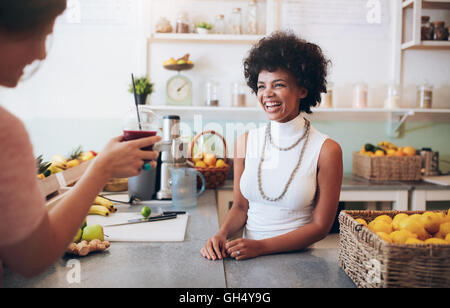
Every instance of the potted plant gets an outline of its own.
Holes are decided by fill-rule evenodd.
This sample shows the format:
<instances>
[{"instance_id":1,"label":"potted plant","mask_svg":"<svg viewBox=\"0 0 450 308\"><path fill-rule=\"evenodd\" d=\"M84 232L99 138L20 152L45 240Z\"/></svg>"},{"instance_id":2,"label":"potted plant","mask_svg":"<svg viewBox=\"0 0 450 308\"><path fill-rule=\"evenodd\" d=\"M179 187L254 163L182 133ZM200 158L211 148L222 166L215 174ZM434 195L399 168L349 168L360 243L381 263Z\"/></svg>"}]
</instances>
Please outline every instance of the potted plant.
<instances>
[{"instance_id":1,"label":"potted plant","mask_svg":"<svg viewBox=\"0 0 450 308\"><path fill-rule=\"evenodd\" d=\"M147 96L152 94L154 84L150 82L148 78L146 77L141 77L136 79L135 80L135 86L138 104L143 105L145 105L147 97ZM134 93L133 85L131 83L129 90L130 93Z\"/></svg>"},{"instance_id":2,"label":"potted plant","mask_svg":"<svg viewBox=\"0 0 450 308\"><path fill-rule=\"evenodd\" d=\"M212 25L206 22L201 22L196 25L197 31L200 34L208 34L213 27Z\"/></svg>"}]
</instances>

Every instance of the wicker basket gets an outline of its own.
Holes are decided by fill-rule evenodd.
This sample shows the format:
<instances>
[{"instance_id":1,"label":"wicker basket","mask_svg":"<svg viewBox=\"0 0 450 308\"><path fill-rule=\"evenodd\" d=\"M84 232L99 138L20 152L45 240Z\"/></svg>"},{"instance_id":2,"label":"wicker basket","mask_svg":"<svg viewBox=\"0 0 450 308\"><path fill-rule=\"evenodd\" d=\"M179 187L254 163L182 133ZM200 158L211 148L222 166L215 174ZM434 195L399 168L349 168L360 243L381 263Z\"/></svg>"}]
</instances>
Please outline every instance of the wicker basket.
<instances>
[{"instance_id":1,"label":"wicker basket","mask_svg":"<svg viewBox=\"0 0 450 308\"><path fill-rule=\"evenodd\" d=\"M358 223L355 219L364 218L368 223L378 216L385 214L392 217L399 213L405 213L409 215L424 212L419 211L342 211L339 216L340 228L339 261L339 265L358 287L370 288L415 287L421 288L436 287L450 287L450 245L408 245L390 244L386 242L369 229Z\"/></svg>"},{"instance_id":2,"label":"wicker basket","mask_svg":"<svg viewBox=\"0 0 450 308\"><path fill-rule=\"evenodd\" d=\"M109 192L118 192L127 191L128 189L128 178L111 178L106 184L103 190Z\"/></svg>"},{"instance_id":3,"label":"wicker basket","mask_svg":"<svg viewBox=\"0 0 450 308\"><path fill-rule=\"evenodd\" d=\"M188 161L188 164L195 168L198 171L204 175L206 182L206 189L213 189L220 186L224 185L225 181L226 181L227 177L230 167L228 163L227 152L227 145L224 137L220 134L212 130L208 130L200 133L195 136L190 145L190 157ZM226 167L216 168L218 167L212 168L208 168L196 167L192 159L193 158L194 146L200 137L204 135L209 135L207 134L215 135L219 137L222 141L224 145L224 157L222 158L227 165Z\"/></svg>"},{"instance_id":4,"label":"wicker basket","mask_svg":"<svg viewBox=\"0 0 450 308\"><path fill-rule=\"evenodd\" d=\"M357 152L353 152L352 167L352 172L356 175L372 181L420 181L422 178L421 172L422 164L422 157L418 155L414 156L394 157L396 156L371 157Z\"/></svg>"}]
</instances>

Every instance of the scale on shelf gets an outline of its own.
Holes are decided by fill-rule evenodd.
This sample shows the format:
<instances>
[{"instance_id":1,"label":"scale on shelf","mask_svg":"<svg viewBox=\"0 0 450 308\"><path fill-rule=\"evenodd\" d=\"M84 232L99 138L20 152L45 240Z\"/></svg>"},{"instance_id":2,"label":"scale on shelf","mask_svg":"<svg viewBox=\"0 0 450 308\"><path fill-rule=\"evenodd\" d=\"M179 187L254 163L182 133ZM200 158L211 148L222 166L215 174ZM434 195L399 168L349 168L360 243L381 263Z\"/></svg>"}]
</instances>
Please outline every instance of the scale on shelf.
<instances>
[{"instance_id":1,"label":"scale on shelf","mask_svg":"<svg viewBox=\"0 0 450 308\"><path fill-rule=\"evenodd\" d=\"M187 77L181 74L181 71L189 70L193 68L195 64L189 63L183 64L176 64L164 65L164 68L168 70L177 71L178 73L167 81L166 90L166 104L176 106L192 106L192 84L191 80Z\"/></svg>"}]
</instances>

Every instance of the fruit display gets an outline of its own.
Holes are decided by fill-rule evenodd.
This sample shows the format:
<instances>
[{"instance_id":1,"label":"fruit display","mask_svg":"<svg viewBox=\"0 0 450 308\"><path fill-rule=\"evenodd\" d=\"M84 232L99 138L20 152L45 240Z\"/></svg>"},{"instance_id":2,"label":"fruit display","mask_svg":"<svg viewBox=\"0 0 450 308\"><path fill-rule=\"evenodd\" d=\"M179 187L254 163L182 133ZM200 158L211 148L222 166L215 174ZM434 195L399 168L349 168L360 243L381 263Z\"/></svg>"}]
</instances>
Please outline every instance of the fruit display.
<instances>
[{"instance_id":1,"label":"fruit display","mask_svg":"<svg viewBox=\"0 0 450 308\"><path fill-rule=\"evenodd\" d=\"M113 213L117 212L117 208L114 206L113 202L106 198L101 196L97 196L94 201L94 203L90 208L88 214L91 215L99 215L107 217L112 213Z\"/></svg>"},{"instance_id":2,"label":"fruit display","mask_svg":"<svg viewBox=\"0 0 450 308\"><path fill-rule=\"evenodd\" d=\"M190 59L190 54L186 54L182 57L177 59L173 58L173 57L163 62L163 66L167 69L172 70L184 70L192 68L194 64Z\"/></svg>"},{"instance_id":3,"label":"fruit display","mask_svg":"<svg viewBox=\"0 0 450 308\"><path fill-rule=\"evenodd\" d=\"M73 255L81 256L85 256L92 252L103 251L110 247L110 243L108 241L104 241L104 237L103 228L101 225L87 225L86 218L81 228L77 232L71 244L66 248L66 253Z\"/></svg>"},{"instance_id":4,"label":"fruit display","mask_svg":"<svg viewBox=\"0 0 450 308\"><path fill-rule=\"evenodd\" d=\"M414 147L410 146L403 147L399 147L387 141L381 141L376 146L370 143L363 145L360 150L359 153L364 155L376 157L391 156L401 157L404 156L416 156L416 151Z\"/></svg>"},{"instance_id":5,"label":"fruit display","mask_svg":"<svg viewBox=\"0 0 450 308\"><path fill-rule=\"evenodd\" d=\"M93 159L98 154L94 151L83 152L81 146L79 146L70 153L66 159L64 156L58 154L53 156L50 162L43 161L42 154L36 158L36 164L38 172L38 178L43 179L49 176L80 165L83 162Z\"/></svg>"},{"instance_id":6,"label":"fruit display","mask_svg":"<svg viewBox=\"0 0 450 308\"><path fill-rule=\"evenodd\" d=\"M389 243L407 245L450 245L450 208L447 213L426 211L422 214L415 214L409 215L404 213L400 213L392 217L388 215L380 215L368 223L362 218L354 219L360 224L377 234L380 238Z\"/></svg>"},{"instance_id":7,"label":"fruit display","mask_svg":"<svg viewBox=\"0 0 450 308\"><path fill-rule=\"evenodd\" d=\"M216 155L211 153L200 152L195 155L194 156L192 160L194 162L194 166L197 168L212 168L210 169L218 168L222 168L229 167L229 165L225 163L226 162L222 159L217 159Z\"/></svg>"}]
</instances>

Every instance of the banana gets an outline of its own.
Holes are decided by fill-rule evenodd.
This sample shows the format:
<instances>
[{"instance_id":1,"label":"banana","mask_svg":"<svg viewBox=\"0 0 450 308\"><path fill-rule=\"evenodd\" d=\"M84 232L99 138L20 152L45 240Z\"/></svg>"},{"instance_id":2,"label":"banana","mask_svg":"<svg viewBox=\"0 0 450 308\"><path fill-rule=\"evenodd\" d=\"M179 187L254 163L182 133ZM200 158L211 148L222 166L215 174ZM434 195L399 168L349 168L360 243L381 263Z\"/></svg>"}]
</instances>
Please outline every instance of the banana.
<instances>
[{"instance_id":1,"label":"banana","mask_svg":"<svg viewBox=\"0 0 450 308\"><path fill-rule=\"evenodd\" d=\"M107 217L111 214L110 213L109 209L103 206L98 205L94 205L90 207L88 215L101 215Z\"/></svg>"},{"instance_id":2,"label":"banana","mask_svg":"<svg viewBox=\"0 0 450 308\"><path fill-rule=\"evenodd\" d=\"M94 201L94 205L99 205L107 208L107 209L111 211L114 207L113 204L114 203L109 200L100 196L97 196Z\"/></svg>"}]
</instances>

